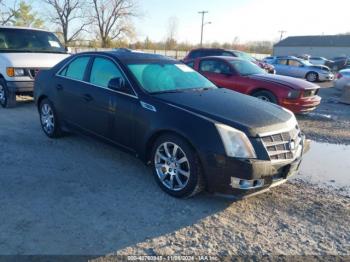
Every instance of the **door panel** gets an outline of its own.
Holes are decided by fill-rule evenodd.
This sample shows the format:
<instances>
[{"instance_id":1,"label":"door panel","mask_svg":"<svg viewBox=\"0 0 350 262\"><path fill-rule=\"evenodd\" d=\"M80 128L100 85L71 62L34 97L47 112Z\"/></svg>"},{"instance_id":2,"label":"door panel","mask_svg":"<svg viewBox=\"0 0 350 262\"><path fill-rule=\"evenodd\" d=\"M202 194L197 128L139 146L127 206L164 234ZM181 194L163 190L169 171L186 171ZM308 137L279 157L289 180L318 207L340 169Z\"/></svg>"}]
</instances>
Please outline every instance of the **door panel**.
<instances>
[{"instance_id":1,"label":"door panel","mask_svg":"<svg viewBox=\"0 0 350 262\"><path fill-rule=\"evenodd\" d=\"M55 88L56 96L57 96L56 103L56 108L59 113L60 117L65 121L70 123L79 125L80 117L80 112L82 104L81 93L85 89L86 85L84 81L86 74L87 68L91 58L90 56L82 56L78 57L72 61L62 70L58 74Z\"/></svg>"},{"instance_id":2,"label":"door panel","mask_svg":"<svg viewBox=\"0 0 350 262\"><path fill-rule=\"evenodd\" d=\"M116 63L108 58L98 56L94 58L89 75L89 87L81 94L85 100L84 111L84 124L85 128L97 135L108 139L123 146L130 148L133 134L134 117L133 119L134 108L138 101L136 96L128 94L130 90L129 83L119 67ZM108 88L109 81L115 78L122 78L126 84L125 90L112 90Z\"/></svg>"}]
</instances>

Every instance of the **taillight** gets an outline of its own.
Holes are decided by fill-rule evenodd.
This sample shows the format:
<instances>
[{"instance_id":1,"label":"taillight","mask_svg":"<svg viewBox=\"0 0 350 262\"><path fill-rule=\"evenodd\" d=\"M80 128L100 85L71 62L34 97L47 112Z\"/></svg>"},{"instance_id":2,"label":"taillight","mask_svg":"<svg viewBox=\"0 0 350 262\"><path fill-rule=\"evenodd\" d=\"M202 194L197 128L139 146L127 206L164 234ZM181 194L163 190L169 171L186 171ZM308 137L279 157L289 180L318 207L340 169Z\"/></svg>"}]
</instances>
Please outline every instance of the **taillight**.
<instances>
[{"instance_id":1,"label":"taillight","mask_svg":"<svg viewBox=\"0 0 350 262\"><path fill-rule=\"evenodd\" d=\"M340 79L344 76L340 73L337 74L337 79Z\"/></svg>"}]
</instances>

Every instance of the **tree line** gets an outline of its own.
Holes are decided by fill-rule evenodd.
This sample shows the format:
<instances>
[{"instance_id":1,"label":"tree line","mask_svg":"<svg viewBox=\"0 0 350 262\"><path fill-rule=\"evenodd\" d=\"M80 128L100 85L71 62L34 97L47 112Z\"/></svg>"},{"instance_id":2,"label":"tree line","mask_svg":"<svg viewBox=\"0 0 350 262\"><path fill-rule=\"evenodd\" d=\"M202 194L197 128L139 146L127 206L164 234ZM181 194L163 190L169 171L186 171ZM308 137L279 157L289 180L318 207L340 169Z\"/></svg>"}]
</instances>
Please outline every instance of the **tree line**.
<instances>
[{"instance_id":1,"label":"tree line","mask_svg":"<svg viewBox=\"0 0 350 262\"><path fill-rule=\"evenodd\" d=\"M177 35L178 19L174 17L169 18L168 28L164 41L153 41L148 37L143 41L134 41L136 33L131 19L141 16L135 0L37 0L36 3L41 8L39 13L28 1L20 0L0 0L0 25L24 26L26 27L45 28L55 32L60 38L65 46L76 47L93 47L112 48L124 47L136 49L173 50L181 50L186 51L199 46L188 43L176 41ZM208 47L216 47L246 51L257 53L271 53L273 43L266 41L251 42L242 44L236 37L232 43L220 43L216 42L204 44ZM89 41L89 36L95 36Z\"/></svg>"}]
</instances>

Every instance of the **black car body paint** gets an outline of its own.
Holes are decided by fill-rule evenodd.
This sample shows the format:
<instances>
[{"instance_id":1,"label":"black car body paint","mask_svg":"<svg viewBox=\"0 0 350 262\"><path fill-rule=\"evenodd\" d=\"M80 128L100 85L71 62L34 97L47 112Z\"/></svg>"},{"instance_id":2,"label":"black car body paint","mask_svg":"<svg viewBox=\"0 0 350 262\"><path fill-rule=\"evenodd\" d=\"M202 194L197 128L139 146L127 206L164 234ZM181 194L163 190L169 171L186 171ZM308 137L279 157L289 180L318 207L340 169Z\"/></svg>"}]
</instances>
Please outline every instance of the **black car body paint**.
<instances>
[{"instance_id":1,"label":"black car body paint","mask_svg":"<svg viewBox=\"0 0 350 262\"><path fill-rule=\"evenodd\" d=\"M282 161L271 161L275 154L267 151L267 144L263 140L272 135L277 135L298 129L298 146L303 152L305 139L298 128L294 115L278 106L244 95L228 90L218 89L186 90L181 92L152 94L145 92L127 66L130 63L166 63L175 64L180 62L161 56L129 52L105 52L101 53L84 53L73 56L63 61L50 70L40 72L36 79L35 86L35 99L38 107L43 98L48 98L54 104L59 116L59 120L66 129L76 129L90 133L125 149L136 155L147 163L151 160L150 154L153 144L159 135L166 133L176 134L186 140L195 150L199 157L203 169L207 191L243 196L267 189L276 181L283 181L297 170L301 161L302 153ZM78 57L82 56L95 57L104 57L113 61L121 68L127 80L127 89L121 92L110 90L89 84L87 73L92 69L90 65L82 81L72 80L56 75L64 66ZM215 125L221 123L241 131L248 137L256 152L257 159L240 159L227 156L222 140ZM261 179L265 181L262 187L250 189L239 189L232 186L232 178L247 180Z\"/></svg>"}]
</instances>

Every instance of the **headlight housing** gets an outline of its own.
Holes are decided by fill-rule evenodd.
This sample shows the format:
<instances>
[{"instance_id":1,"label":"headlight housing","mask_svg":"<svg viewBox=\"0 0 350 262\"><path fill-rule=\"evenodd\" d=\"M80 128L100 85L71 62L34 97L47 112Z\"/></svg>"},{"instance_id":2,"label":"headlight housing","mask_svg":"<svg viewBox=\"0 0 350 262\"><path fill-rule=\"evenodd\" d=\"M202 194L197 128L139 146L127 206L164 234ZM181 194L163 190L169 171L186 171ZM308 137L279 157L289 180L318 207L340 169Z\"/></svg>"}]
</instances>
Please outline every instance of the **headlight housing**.
<instances>
[{"instance_id":1,"label":"headlight housing","mask_svg":"<svg viewBox=\"0 0 350 262\"><path fill-rule=\"evenodd\" d=\"M288 98L292 99L296 99L300 97L301 92L297 90L291 90L288 94Z\"/></svg>"},{"instance_id":2,"label":"headlight housing","mask_svg":"<svg viewBox=\"0 0 350 262\"><path fill-rule=\"evenodd\" d=\"M17 77L26 76L26 70L22 68L20 68L8 67L7 70L7 75L10 77Z\"/></svg>"},{"instance_id":3,"label":"headlight housing","mask_svg":"<svg viewBox=\"0 0 350 262\"><path fill-rule=\"evenodd\" d=\"M256 154L254 149L250 141L246 135L242 132L232 127L222 124L217 123L215 125L219 133L223 143L227 156L231 157L240 158L256 158Z\"/></svg>"}]
</instances>

